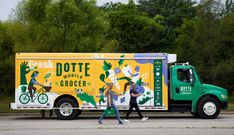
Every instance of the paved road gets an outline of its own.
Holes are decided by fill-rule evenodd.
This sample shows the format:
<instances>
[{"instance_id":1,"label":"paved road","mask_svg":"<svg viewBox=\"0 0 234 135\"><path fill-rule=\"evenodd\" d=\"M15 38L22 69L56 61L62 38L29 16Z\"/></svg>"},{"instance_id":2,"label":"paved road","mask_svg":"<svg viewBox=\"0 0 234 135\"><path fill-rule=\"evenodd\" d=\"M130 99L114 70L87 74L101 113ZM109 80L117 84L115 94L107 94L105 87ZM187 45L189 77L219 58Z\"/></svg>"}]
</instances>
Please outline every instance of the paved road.
<instances>
[{"instance_id":1,"label":"paved road","mask_svg":"<svg viewBox=\"0 0 234 135\"><path fill-rule=\"evenodd\" d=\"M222 114L216 119L209 120L199 119L193 118L190 114L172 113L167 114L160 114L151 116L149 120L145 122L140 121L139 119L135 118L130 119L132 123L127 123L124 125L118 125L117 121L113 118L108 118L104 120L104 124L102 125L97 124L98 117L96 116L83 115L82 117L75 119L77 120L65 121L59 120L54 117L42 119L38 115L24 116L23 115L17 116L0 116L0 135L58 135L62 134L66 135L70 134L79 135L100 135L98 134L107 135L120 135L124 134L133 135L167 135L171 134L176 135L224 135L234 135L234 114Z\"/></svg>"}]
</instances>

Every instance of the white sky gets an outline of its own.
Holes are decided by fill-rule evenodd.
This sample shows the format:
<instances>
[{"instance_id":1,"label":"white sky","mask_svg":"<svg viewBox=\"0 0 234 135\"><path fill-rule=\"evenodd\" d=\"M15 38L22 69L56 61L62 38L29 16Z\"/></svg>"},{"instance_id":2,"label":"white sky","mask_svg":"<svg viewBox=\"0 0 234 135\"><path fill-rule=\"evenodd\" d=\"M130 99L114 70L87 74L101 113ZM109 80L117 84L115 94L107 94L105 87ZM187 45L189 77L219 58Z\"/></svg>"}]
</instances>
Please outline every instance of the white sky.
<instances>
[{"instance_id":1,"label":"white sky","mask_svg":"<svg viewBox=\"0 0 234 135\"><path fill-rule=\"evenodd\" d=\"M19 1L22 1L20 0L0 0L0 20L4 21L8 19L10 14L12 11L16 6ZM116 2L128 3L128 0L97 0L97 5L102 5L107 2L110 2L111 1L115 3Z\"/></svg>"},{"instance_id":2,"label":"white sky","mask_svg":"<svg viewBox=\"0 0 234 135\"><path fill-rule=\"evenodd\" d=\"M0 20L3 21L7 20L8 19L10 14L16 6L18 2L22 1L20 0L0 0ZM97 1L97 5L99 5L99 6L104 4L105 3L112 1L113 3L120 2L124 3L128 3L128 0L95 0ZM201 0L197 0L195 1L199 1ZM134 0L136 1L138 0Z\"/></svg>"}]
</instances>

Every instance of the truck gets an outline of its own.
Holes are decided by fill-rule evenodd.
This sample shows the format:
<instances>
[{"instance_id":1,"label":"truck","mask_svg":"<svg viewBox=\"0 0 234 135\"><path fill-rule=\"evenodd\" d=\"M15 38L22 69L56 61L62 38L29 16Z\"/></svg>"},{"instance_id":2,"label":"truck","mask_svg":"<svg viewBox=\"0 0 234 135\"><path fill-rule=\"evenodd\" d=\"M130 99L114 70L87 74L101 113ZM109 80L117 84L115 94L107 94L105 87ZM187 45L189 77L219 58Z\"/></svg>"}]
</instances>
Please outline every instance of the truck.
<instances>
[{"instance_id":1,"label":"truck","mask_svg":"<svg viewBox=\"0 0 234 135\"><path fill-rule=\"evenodd\" d=\"M116 94L114 98L117 108L121 111L125 111L129 109L129 104L130 96L129 92L131 88L130 82L135 82L137 93L143 93L137 99L139 107L142 111L163 112L190 112L195 117L206 119L211 119L216 118L219 114L221 109L226 109L228 104L228 94L226 89L216 86L208 84L204 84L201 80L194 66L188 63L176 63L176 54L158 53L16 53L15 58L15 99L14 103L10 103L10 107L15 110L53 110L59 119L68 120L74 119L80 115L83 110L96 111L105 110L107 105L105 94L105 86L109 83L113 83L113 90Z\"/></svg>"}]
</instances>

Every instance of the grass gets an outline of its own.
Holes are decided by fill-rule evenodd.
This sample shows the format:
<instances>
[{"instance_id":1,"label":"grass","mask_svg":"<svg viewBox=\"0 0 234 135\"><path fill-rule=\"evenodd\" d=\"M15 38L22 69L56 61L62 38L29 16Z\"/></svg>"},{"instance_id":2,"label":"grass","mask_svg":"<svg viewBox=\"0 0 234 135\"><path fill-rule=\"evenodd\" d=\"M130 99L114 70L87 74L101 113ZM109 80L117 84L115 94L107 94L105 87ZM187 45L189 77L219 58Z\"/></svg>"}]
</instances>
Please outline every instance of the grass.
<instances>
[{"instance_id":1,"label":"grass","mask_svg":"<svg viewBox=\"0 0 234 135\"><path fill-rule=\"evenodd\" d=\"M234 103L233 102L228 104L228 109L226 110L230 111L234 111Z\"/></svg>"},{"instance_id":2,"label":"grass","mask_svg":"<svg viewBox=\"0 0 234 135\"><path fill-rule=\"evenodd\" d=\"M0 113L36 113L40 111L30 110L13 110L9 108L9 104L15 101L14 100L14 99L8 96L1 96L0 99Z\"/></svg>"}]
</instances>

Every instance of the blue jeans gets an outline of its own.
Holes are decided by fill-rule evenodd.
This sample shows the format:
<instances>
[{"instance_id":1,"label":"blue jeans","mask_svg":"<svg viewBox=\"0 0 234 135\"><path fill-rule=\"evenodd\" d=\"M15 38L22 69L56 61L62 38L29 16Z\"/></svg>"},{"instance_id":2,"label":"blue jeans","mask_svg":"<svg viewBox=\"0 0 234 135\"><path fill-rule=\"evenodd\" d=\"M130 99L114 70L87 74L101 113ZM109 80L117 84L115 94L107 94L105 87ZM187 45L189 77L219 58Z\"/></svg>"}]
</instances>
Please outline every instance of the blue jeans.
<instances>
[{"instance_id":1,"label":"blue jeans","mask_svg":"<svg viewBox=\"0 0 234 135\"><path fill-rule=\"evenodd\" d=\"M111 106L114 110L116 115L117 120L120 122L121 122L120 115L119 117L119 112L116 107L115 104L111 104ZM105 112L104 111L99 119L99 121L102 121L105 116Z\"/></svg>"}]
</instances>

